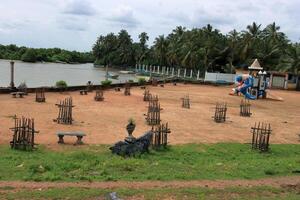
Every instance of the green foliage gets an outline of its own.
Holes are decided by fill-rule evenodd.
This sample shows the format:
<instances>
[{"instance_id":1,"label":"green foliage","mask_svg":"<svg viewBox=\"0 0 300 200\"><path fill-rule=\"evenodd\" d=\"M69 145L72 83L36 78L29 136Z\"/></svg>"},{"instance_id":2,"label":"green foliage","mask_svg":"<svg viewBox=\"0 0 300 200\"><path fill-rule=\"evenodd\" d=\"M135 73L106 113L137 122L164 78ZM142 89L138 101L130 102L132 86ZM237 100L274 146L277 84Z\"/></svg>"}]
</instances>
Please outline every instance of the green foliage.
<instances>
[{"instance_id":1,"label":"green foliage","mask_svg":"<svg viewBox=\"0 0 300 200\"><path fill-rule=\"evenodd\" d=\"M100 36L93 47L93 53L99 63L103 65L110 65L129 66L136 63L174 67L179 67L199 69L203 75L205 71L234 72L235 68L241 68L245 66L249 66L255 58L258 58L262 66L267 70L275 70L288 71L299 74L300 68L299 54L300 44L293 44L289 41L284 33L280 32L280 27L273 23L268 25L263 29L261 25L254 22L247 26L245 30L238 32L234 30L225 35L218 30L213 28L210 24L201 28L194 28L190 30L180 26L175 28L168 36L161 35L154 39L154 45L149 48L146 44L149 38L146 32L139 34L139 43L132 43L130 35L125 30L121 30L117 36L112 33L105 36Z\"/></svg>"},{"instance_id":2,"label":"green foliage","mask_svg":"<svg viewBox=\"0 0 300 200\"><path fill-rule=\"evenodd\" d=\"M299 170L300 154L300 145L293 144L271 145L271 153L259 153L252 150L248 144L188 144L184 145L172 146L165 150L156 151L152 151L148 154L144 154L139 157L125 159L110 152L109 147L104 145L88 146L81 148L67 146L60 150L53 151L45 149L40 146L37 151L29 152L24 152L11 150L7 145L0 146L0 181L13 180L57 181L55 180L68 181L90 180L94 181L117 180L137 181L152 180L175 180L226 179L257 179L272 176L284 176L293 175L293 171Z\"/></svg>"},{"instance_id":3,"label":"green foliage","mask_svg":"<svg viewBox=\"0 0 300 200\"><path fill-rule=\"evenodd\" d=\"M138 81L139 86L140 85L144 85L146 83L146 79L144 78L139 78Z\"/></svg>"},{"instance_id":4,"label":"green foliage","mask_svg":"<svg viewBox=\"0 0 300 200\"><path fill-rule=\"evenodd\" d=\"M112 82L111 80L103 80L105 81L101 81L101 85L105 87L108 86L109 86L113 83Z\"/></svg>"},{"instance_id":5,"label":"green foliage","mask_svg":"<svg viewBox=\"0 0 300 200\"><path fill-rule=\"evenodd\" d=\"M0 58L3 59L21 60L25 62L35 62L37 61L42 62L40 61L49 62L54 62L77 63L91 63L95 61L95 59L92 53L90 52L86 52L68 51L57 48L48 48L50 49L38 48L37 49L22 47L18 47L15 45L11 45L3 46L5 45L0 45Z\"/></svg>"},{"instance_id":6,"label":"green foliage","mask_svg":"<svg viewBox=\"0 0 300 200\"><path fill-rule=\"evenodd\" d=\"M64 88L68 87L67 83L65 82L67 81L61 80L59 81L57 81L55 85L57 88Z\"/></svg>"},{"instance_id":7,"label":"green foliage","mask_svg":"<svg viewBox=\"0 0 300 200\"><path fill-rule=\"evenodd\" d=\"M31 49L27 49L25 53L22 55L21 60L25 62L36 62L37 58L35 50L30 48Z\"/></svg>"}]
</instances>

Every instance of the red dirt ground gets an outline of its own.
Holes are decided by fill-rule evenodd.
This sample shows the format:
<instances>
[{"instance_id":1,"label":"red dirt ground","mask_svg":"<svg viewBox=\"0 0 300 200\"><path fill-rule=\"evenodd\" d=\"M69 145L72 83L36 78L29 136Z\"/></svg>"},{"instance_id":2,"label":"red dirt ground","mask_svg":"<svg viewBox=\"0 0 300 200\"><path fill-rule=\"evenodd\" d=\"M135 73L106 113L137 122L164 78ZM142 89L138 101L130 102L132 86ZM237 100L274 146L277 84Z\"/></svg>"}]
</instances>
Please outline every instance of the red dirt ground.
<instances>
[{"instance_id":1,"label":"red dirt ground","mask_svg":"<svg viewBox=\"0 0 300 200\"><path fill-rule=\"evenodd\" d=\"M237 142L245 143L250 141L250 128L256 122L262 121L271 123L272 129L271 143L299 143L300 125L300 92L292 91L271 90L272 94L283 98L284 102L268 100L257 100L251 102L253 115L249 118L239 116L239 104L242 98L228 95L231 89L230 87L222 87L198 85L187 85L179 84L175 86L168 84L164 87L149 87L151 93L159 95L160 103L163 109L161 113L161 118L164 122L168 122L172 132L170 136L170 144L198 143ZM13 126L13 121L11 116L15 115L35 118L36 128L40 132L36 137L36 143L41 144L49 145L54 148L57 144L56 131L83 131L88 135L82 140L88 144L111 144L124 139L126 132L125 128L128 118L133 117L137 125L134 135L139 136L151 128L145 122L145 114L147 110L147 103L143 101L143 90L137 87L131 90L132 96L126 96L121 92L117 92L110 90L104 92L105 102L99 102L93 101L94 93L81 96L79 92L59 93L46 93L46 103L35 103L35 94L30 94L23 99L13 98L7 94L0 95L0 144L8 144L11 139L11 133L8 129ZM71 95L75 106L73 113L75 121L73 125L60 125L52 121L57 117L58 110L55 104L60 100ZM212 117L214 113L214 106L216 102L228 102L228 119L226 123L217 124L213 121ZM181 108L181 98L188 93L191 100L191 109L187 109ZM65 141L72 144L76 138L66 138Z\"/></svg>"}]
</instances>

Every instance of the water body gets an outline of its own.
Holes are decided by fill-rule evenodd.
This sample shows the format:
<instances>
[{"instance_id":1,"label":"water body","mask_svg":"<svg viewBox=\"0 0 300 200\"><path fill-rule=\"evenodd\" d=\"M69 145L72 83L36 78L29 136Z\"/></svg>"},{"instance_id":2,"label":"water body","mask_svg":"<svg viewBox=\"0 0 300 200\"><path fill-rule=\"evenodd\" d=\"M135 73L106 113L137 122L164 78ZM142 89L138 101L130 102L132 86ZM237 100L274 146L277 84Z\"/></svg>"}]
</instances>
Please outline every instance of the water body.
<instances>
[{"instance_id":1,"label":"water body","mask_svg":"<svg viewBox=\"0 0 300 200\"><path fill-rule=\"evenodd\" d=\"M15 85L18 86L22 82L26 82L28 87L54 86L57 80L62 80L66 81L69 86L73 86L84 85L89 81L91 81L95 84L100 84L105 78L105 69L101 68L94 68L92 63L84 64L70 64L48 63L26 63L19 61L15 61ZM0 87L7 87L10 82L10 60L0 60ZM113 83L123 83L131 79L136 81L135 75L125 74L119 74L119 78L117 80L111 79ZM116 74L118 74L118 70L109 70Z\"/></svg>"}]
</instances>

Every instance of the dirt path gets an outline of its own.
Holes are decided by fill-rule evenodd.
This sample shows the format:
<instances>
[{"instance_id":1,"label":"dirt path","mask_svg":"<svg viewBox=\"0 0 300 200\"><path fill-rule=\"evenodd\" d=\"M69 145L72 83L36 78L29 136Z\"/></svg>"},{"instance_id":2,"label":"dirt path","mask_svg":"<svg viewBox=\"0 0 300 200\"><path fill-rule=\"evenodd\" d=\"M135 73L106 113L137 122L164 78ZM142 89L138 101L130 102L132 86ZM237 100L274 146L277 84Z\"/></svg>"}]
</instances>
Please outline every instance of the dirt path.
<instances>
[{"instance_id":1,"label":"dirt path","mask_svg":"<svg viewBox=\"0 0 300 200\"><path fill-rule=\"evenodd\" d=\"M28 189L36 189L59 188L75 187L78 188L95 188L104 189L125 188L140 189L163 188L161 187L170 188L179 188L202 187L206 187L211 188L222 189L228 187L242 187L265 186L270 186L278 188L281 187L300 187L300 176L292 176L290 177L285 177L269 178L254 180L206 180L184 181L147 181L139 182L135 181L129 182L125 181L107 182L32 182L10 181L0 181L0 188L5 187L12 187L15 189L19 189L23 188Z\"/></svg>"}]
</instances>

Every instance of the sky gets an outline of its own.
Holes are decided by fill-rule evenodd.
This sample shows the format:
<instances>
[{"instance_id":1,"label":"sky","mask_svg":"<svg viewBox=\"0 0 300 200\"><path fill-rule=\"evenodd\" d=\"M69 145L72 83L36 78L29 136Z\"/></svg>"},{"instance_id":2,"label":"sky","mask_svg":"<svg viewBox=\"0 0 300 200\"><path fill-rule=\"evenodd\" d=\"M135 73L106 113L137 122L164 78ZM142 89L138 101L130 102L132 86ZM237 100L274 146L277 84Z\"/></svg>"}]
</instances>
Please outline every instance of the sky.
<instances>
[{"instance_id":1,"label":"sky","mask_svg":"<svg viewBox=\"0 0 300 200\"><path fill-rule=\"evenodd\" d=\"M142 32L147 32L150 38L149 45L152 45L155 38L159 35L167 35L177 26L183 26L189 29L197 27L202 27L209 23L214 27L218 29L225 34L234 29L243 30L254 21L265 26L275 21L281 28L282 32L286 33L290 40L294 42L300 42L300 0L189 0L0 0L0 44L13 44L35 48L48 48L57 47L70 50L85 51L91 51L92 46L99 35L105 35L111 32L117 33L122 29L126 29L132 37L133 41L138 41L138 35Z\"/></svg>"}]
</instances>

